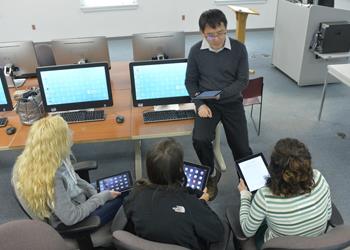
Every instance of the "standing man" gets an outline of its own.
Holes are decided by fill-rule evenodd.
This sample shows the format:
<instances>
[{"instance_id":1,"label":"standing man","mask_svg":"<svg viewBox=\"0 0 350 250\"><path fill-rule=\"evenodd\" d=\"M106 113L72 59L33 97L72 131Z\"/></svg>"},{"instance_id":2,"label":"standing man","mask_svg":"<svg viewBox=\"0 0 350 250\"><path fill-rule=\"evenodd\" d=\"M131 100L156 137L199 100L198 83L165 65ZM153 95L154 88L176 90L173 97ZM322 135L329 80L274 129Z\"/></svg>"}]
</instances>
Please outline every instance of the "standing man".
<instances>
[{"instance_id":1,"label":"standing man","mask_svg":"<svg viewBox=\"0 0 350 250\"><path fill-rule=\"evenodd\" d=\"M210 90L223 90L218 99L194 100L198 116L195 119L193 134L193 145L198 157L202 164L210 167L212 175L208 183L208 192L213 200L217 193L217 186L221 173L214 168L214 155L212 142L215 138L215 131L217 124L221 121L223 125L228 143L236 160L253 153L249 147L247 126L241 91L247 86L249 78L247 52L245 46L241 43L227 36L227 20L223 12L217 9L211 9L202 13L199 19L199 25L203 40L195 44L191 49L188 58L188 63L185 83L190 96L194 97L203 91Z\"/></svg>"}]
</instances>

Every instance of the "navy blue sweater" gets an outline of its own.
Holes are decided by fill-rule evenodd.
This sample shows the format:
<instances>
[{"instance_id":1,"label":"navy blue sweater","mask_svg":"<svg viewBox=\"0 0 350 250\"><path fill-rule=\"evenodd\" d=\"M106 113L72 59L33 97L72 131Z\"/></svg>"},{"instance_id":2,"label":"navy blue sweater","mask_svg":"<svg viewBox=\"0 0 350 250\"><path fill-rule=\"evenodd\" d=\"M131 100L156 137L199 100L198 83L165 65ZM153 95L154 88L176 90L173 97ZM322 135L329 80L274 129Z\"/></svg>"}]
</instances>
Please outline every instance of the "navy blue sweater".
<instances>
[{"instance_id":1,"label":"navy blue sweater","mask_svg":"<svg viewBox=\"0 0 350 250\"><path fill-rule=\"evenodd\" d=\"M210 51L207 49L202 50L200 49L202 41L195 44L191 49L188 57L188 61L185 84L190 96L194 96L196 93L207 90L223 90L218 103L226 103L236 101L241 97L241 91L247 86L249 78L248 65L248 58L246 49L244 45L238 41L230 38L231 50L225 48L218 53ZM197 108L206 101L201 100L195 100L194 102Z\"/></svg>"}]
</instances>

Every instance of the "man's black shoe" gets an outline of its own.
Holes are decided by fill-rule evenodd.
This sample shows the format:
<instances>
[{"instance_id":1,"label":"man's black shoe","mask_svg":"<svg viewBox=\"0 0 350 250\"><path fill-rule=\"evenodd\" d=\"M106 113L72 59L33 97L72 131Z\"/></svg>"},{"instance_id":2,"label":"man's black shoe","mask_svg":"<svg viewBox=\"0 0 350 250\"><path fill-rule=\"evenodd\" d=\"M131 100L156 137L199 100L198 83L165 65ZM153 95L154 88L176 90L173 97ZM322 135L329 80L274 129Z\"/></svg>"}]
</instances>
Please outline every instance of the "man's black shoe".
<instances>
[{"instance_id":1,"label":"man's black shoe","mask_svg":"<svg viewBox=\"0 0 350 250\"><path fill-rule=\"evenodd\" d=\"M209 195L209 201L211 201L215 199L217 195L218 191L217 183L215 179L216 178L210 177L209 178L207 184L207 192Z\"/></svg>"},{"instance_id":2,"label":"man's black shoe","mask_svg":"<svg viewBox=\"0 0 350 250\"><path fill-rule=\"evenodd\" d=\"M219 182L222 174L221 173L221 169L219 169L219 167L214 166L215 170L215 176L211 176L212 179L213 177L213 180L217 183Z\"/></svg>"}]
</instances>

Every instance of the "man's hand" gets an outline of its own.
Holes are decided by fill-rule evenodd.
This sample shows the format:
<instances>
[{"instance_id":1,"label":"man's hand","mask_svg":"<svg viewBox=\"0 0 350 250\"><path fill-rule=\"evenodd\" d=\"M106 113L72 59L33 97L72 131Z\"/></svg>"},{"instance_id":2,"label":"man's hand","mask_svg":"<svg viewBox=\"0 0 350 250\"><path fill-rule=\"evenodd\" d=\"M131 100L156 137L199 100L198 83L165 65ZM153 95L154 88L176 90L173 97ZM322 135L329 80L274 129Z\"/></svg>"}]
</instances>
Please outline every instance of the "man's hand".
<instances>
[{"instance_id":1,"label":"man's hand","mask_svg":"<svg viewBox=\"0 0 350 250\"><path fill-rule=\"evenodd\" d=\"M242 178L240 178L240 182L238 186L237 187L240 192L244 190L247 190L247 188Z\"/></svg>"},{"instance_id":2,"label":"man's hand","mask_svg":"<svg viewBox=\"0 0 350 250\"><path fill-rule=\"evenodd\" d=\"M115 198L121 195L121 192L111 190L110 192L112 196L112 199L116 199Z\"/></svg>"},{"instance_id":3,"label":"man's hand","mask_svg":"<svg viewBox=\"0 0 350 250\"><path fill-rule=\"evenodd\" d=\"M198 199L206 200L204 201L209 201L209 194L207 193L207 189L206 187L203 191L203 193L201 197Z\"/></svg>"},{"instance_id":4,"label":"man's hand","mask_svg":"<svg viewBox=\"0 0 350 250\"><path fill-rule=\"evenodd\" d=\"M212 118L212 113L210 109L206 104L202 104L198 109L198 113L199 117L204 118Z\"/></svg>"}]
</instances>

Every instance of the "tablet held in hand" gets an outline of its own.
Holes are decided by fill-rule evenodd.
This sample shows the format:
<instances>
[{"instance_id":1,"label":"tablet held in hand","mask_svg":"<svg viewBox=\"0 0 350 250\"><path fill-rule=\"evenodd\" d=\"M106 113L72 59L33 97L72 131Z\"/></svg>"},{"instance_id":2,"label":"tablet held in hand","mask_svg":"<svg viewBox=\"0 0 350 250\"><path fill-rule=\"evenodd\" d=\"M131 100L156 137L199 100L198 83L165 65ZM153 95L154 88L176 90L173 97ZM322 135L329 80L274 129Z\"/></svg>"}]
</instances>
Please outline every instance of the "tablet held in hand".
<instances>
[{"instance_id":1,"label":"tablet held in hand","mask_svg":"<svg viewBox=\"0 0 350 250\"><path fill-rule=\"evenodd\" d=\"M201 92L197 95L194 97L191 98L195 100L202 99L219 99L220 97L221 92L222 94L222 90L212 90L208 91L205 91Z\"/></svg>"}]
</instances>

